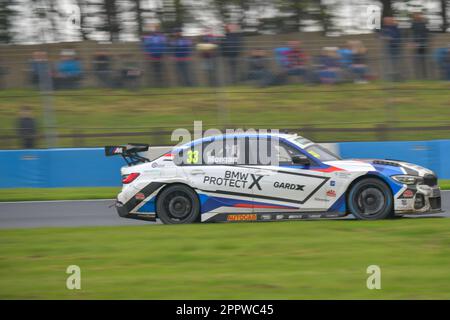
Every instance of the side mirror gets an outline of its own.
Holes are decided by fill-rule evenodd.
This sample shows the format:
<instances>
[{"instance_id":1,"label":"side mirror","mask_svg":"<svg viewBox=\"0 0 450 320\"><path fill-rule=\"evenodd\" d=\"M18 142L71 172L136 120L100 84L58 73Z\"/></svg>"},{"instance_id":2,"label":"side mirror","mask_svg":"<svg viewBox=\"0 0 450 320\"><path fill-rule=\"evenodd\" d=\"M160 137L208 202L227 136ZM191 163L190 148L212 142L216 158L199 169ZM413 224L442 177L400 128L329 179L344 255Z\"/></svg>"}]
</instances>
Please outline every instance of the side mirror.
<instances>
[{"instance_id":1,"label":"side mirror","mask_svg":"<svg viewBox=\"0 0 450 320\"><path fill-rule=\"evenodd\" d=\"M305 165L310 165L310 161L309 158L302 154L298 154L300 155L293 155L292 157L292 161L294 164Z\"/></svg>"}]
</instances>

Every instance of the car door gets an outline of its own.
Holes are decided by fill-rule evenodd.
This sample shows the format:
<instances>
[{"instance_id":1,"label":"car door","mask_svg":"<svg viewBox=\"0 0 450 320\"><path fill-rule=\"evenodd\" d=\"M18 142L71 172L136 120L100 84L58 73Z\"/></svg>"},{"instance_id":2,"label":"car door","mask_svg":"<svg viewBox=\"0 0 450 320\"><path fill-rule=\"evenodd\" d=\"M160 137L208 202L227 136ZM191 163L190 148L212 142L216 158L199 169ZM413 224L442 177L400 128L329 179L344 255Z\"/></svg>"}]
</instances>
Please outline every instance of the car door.
<instances>
[{"instance_id":1,"label":"car door","mask_svg":"<svg viewBox=\"0 0 450 320\"><path fill-rule=\"evenodd\" d=\"M267 163L263 164L259 162L255 166L257 169L255 173L257 181L257 186L253 188L255 201L259 200L267 202L267 207L255 208L255 212L267 212L271 211L286 212L321 212L327 209L326 197L324 197L326 184L329 179L324 173L318 171L310 170L316 165L305 166L297 165L292 162L292 156L301 152L280 140L274 146L271 157L276 163ZM267 141L266 144L274 144L273 141ZM259 146L265 145L260 142Z\"/></svg>"},{"instance_id":2,"label":"car door","mask_svg":"<svg viewBox=\"0 0 450 320\"><path fill-rule=\"evenodd\" d=\"M217 214L223 214L216 218L219 220L227 220L229 213L253 213L252 200L252 191L249 187L250 173L253 170L241 165L246 160L240 160L245 158L245 149L244 138L241 139L218 139L203 143L201 148L186 149L184 156L185 160L182 166L184 173L188 180L191 186L195 188L201 200L202 220L208 220Z\"/></svg>"}]
</instances>

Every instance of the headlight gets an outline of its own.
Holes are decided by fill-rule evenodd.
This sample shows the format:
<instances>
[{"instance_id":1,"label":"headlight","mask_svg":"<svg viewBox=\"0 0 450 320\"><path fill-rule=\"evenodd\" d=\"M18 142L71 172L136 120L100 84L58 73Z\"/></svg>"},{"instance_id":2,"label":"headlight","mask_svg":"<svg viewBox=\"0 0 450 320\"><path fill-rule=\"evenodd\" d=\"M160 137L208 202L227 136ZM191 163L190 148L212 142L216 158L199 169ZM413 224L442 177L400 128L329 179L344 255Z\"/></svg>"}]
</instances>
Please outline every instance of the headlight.
<instances>
[{"instance_id":1,"label":"headlight","mask_svg":"<svg viewBox=\"0 0 450 320\"><path fill-rule=\"evenodd\" d=\"M422 182L423 178L418 176L404 175L394 175L396 176L391 176L393 179L401 183L409 185L413 185L418 184L421 180Z\"/></svg>"}]
</instances>

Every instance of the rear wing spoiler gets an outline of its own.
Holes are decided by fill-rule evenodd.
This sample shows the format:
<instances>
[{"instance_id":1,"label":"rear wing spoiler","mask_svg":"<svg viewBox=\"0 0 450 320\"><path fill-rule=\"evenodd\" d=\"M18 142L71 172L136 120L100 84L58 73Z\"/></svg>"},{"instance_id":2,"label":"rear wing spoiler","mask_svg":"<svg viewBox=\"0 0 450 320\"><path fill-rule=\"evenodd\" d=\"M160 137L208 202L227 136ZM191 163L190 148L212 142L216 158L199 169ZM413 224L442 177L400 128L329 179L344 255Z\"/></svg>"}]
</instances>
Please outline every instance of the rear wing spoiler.
<instances>
[{"instance_id":1,"label":"rear wing spoiler","mask_svg":"<svg viewBox=\"0 0 450 320\"><path fill-rule=\"evenodd\" d=\"M128 166L134 165L139 163L150 162L150 160L138 154L141 152L145 152L149 150L149 144L140 144L130 143L126 145L114 146L105 146L105 156L115 156L119 155L123 157Z\"/></svg>"}]
</instances>

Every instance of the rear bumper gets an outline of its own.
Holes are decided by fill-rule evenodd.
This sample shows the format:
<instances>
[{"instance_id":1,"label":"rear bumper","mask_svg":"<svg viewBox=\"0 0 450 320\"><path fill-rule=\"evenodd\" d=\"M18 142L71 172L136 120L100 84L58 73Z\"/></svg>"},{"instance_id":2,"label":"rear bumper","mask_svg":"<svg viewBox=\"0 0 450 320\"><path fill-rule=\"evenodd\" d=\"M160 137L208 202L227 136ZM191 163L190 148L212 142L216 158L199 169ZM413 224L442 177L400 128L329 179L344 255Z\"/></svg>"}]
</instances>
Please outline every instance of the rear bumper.
<instances>
[{"instance_id":1,"label":"rear bumper","mask_svg":"<svg viewBox=\"0 0 450 320\"><path fill-rule=\"evenodd\" d=\"M140 220L151 221L156 221L156 214L151 214L145 213L147 214L142 214L130 213L129 209L122 203L120 201L116 201L115 205L117 212L120 217L125 218Z\"/></svg>"}]
</instances>

